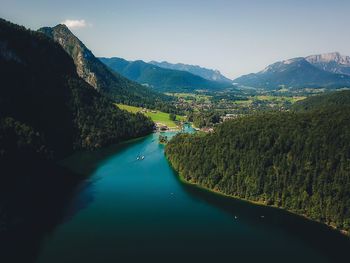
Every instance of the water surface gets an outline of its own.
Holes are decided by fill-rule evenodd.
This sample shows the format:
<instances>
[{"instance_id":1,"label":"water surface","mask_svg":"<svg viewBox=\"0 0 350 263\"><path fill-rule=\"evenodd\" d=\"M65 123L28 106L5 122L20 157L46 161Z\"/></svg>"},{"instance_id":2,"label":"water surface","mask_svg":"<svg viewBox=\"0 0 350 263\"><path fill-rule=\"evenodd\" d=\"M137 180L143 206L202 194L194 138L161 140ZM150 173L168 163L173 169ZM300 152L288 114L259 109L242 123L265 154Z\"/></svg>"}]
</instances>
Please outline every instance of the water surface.
<instances>
[{"instance_id":1,"label":"water surface","mask_svg":"<svg viewBox=\"0 0 350 263\"><path fill-rule=\"evenodd\" d=\"M342 262L350 246L349 239L322 225L277 209L253 205L249 203L224 197L180 182L164 156L164 146L158 143L158 134L153 134L148 137L94 152L76 154L64 162L73 169L87 174L87 179L77 191L73 199L66 208L65 220L46 236L41 245L37 262L41 263L72 262L96 263L101 262L316 262ZM136 160L137 155L145 155L145 160Z\"/></svg>"}]
</instances>

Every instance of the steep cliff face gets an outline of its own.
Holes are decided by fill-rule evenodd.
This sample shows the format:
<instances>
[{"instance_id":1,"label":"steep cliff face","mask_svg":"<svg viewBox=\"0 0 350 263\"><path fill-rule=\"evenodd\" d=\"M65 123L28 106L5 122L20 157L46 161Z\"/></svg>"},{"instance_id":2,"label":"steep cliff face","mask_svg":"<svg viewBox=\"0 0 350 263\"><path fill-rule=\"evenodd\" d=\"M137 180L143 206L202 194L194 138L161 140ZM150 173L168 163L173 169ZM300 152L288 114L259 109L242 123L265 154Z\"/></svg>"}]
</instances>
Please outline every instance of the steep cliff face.
<instances>
[{"instance_id":1,"label":"steep cliff face","mask_svg":"<svg viewBox=\"0 0 350 263\"><path fill-rule=\"evenodd\" d=\"M117 73L112 71L98 59L94 55L84 44L81 40L74 35L65 25L60 24L54 27L44 27L38 30L39 32L43 33L61 45L66 52L73 58L77 73L82 78L98 91L118 102L128 104L139 106L145 106L154 108L157 103L170 99L166 96L155 92L150 89L128 79Z\"/></svg>"},{"instance_id":2,"label":"steep cliff face","mask_svg":"<svg viewBox=\"0 0 350 263\"><path fill-rule=\"evenodd\" d=\"M68 27L62 24L56 26L51 28L50 27L46 27L39 29L39 32L45 33L45 34L53 39L61 45L68 54L72 57L76 67L78 75L91 85L98 90L104 89L103 81L99 80L95 73L97 70L95 64L98 63L91 51L68 29ZM107 71L103 73L105 74L112 75Z\"/></svg>"},{"instance_id":3,"label":"steep cliff face","mask_svg":"<svg viewBox=\"0 0 350 263\"><path fill-rule=\"evenodd\" d=\"M331 62L335 62L339 64L346 65L350 65L350 57L348 56L341 55L339 52L330 52L332 53L327 53L315 55L312 55L305 58L311 63L319 63L323 62L324 63Z\"/></svg>"},{"instance_id":4,"label":"steep cliff face","mask_svg":"<svg viewBox=\"0 0 350 263\"><path fill-rule=\"evenodd\" d=\"M328 71L334 73L350 75L350 56L346 56L342 55L338 52L331 52L333 53L328 53L316 55L314 55L306 57L306 60L313 65L323 70Z\"/></svg>"}]
</instances>

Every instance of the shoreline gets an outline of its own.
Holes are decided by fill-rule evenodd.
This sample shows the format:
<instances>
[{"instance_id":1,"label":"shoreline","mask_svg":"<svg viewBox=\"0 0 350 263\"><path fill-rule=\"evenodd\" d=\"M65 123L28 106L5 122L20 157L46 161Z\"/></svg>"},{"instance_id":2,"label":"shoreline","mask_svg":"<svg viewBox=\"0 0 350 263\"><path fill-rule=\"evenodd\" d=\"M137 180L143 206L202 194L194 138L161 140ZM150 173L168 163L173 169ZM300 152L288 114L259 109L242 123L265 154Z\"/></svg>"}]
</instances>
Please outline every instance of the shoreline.
<instances>
[{"instance_id":1,"label":"shoreline","mask_svg":"<svg viewBox=\"0 0 350 263\"><path fill-rule=\"evenodd\" d=\"M168 161L173 170L176 172L177 177L182 183L193 186L213 194L219 195L223 197L235 199L255 205L273 208L279 209L283 211L303 218L310 221L321 224L328 227L329 229L337 232L344 236L350 238L350 232L345 230L336 228L334 225L327 224L323 222L316 220L312 219L306 215L297 213L287 209L273 205L268 205L265 203L261 201L255 201L247 199L232 195L226 194L220 191L213 189L208 188L194 182L188 181L181 175L181 173L174 169L170 162L168 158L167 159Z\"/></svg>"}]
</instances>

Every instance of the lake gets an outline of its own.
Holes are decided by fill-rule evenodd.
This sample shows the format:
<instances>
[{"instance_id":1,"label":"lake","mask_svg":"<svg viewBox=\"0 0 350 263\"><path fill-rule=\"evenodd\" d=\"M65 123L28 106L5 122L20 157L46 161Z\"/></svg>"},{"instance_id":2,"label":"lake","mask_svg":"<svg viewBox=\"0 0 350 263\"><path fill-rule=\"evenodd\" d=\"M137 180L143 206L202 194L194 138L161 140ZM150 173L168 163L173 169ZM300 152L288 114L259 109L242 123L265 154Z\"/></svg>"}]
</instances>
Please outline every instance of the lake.
<instances>
[{"instance_id":1,"label":"lake","mask_svg":"<svg viewBox=\"0 0 350 263\"><path fill-rule=\"evenodd\" d=\"M64 165L76 171L86 173L86 179L81 182L70 199L65 205L63 219L48 231L47 231L37 247L36 262L44 263L97 262L297 262L344 262L350 247L349 239L325 226L278 209L254 205L246 202L225 197L180 182L176 174L170 166L164 155L164 146L158 143L158 134L153 134L146 137L93 152L78 153L64 161ZM145 155L144 160L137 160L138 155Z\"/></svg>"}]
</instances>

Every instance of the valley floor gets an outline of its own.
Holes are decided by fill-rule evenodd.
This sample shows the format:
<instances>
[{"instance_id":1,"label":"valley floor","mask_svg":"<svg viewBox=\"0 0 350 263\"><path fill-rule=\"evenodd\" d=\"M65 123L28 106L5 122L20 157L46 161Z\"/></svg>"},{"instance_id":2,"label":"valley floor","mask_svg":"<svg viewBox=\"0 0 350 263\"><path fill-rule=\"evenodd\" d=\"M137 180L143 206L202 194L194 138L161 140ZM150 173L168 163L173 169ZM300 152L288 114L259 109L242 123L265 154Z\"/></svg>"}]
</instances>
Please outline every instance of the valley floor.
<instances>
[{"instance_id":1,"label":"valley floor","mask_svg":"<svg viewBox=\"0 0 350 263\"><path fill-rule=\"evenodd\" d=\"M162 112L157 110L152 110L144 108L126 105L124 104L117 104L118 107L129 112L135 113L139 112L151 118L153 122L157 124L157 126L160 125L164 125L168 127L170 129L177 129L179 128L175 121L170 120L169 115L169 113ZM185 117L184 116L176 115L176 121L185 121Z\"/></svg>"}]
</instances>

